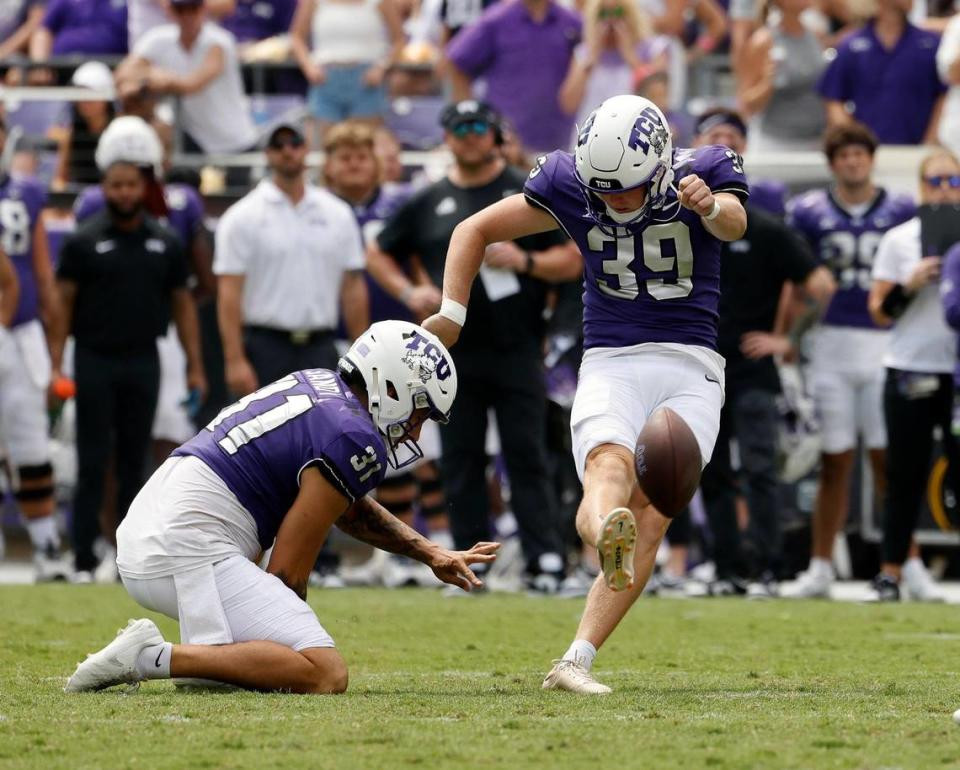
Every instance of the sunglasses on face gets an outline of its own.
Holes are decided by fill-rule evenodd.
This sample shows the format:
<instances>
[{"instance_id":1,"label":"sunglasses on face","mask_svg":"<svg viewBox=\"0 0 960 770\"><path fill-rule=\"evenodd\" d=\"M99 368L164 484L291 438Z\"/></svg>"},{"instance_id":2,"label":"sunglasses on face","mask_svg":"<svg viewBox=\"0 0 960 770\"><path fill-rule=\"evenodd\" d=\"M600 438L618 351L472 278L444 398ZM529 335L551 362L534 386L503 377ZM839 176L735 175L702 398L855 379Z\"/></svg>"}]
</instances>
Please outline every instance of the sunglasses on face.
<instances>
[{"instance_id":1,"label":"sunglasses on face","mask_svg":"<svg viewBox=\"0 0 960 770\"><path fill-rule=\"evenodd\" d=\"M490 124L485 121L477 120L459 124L451 129L451 133L458 138L465 138L468 134L473 133L480 135L486 134L490 128Z\"/></svg>"},{"instance_id":2,"label":"sunglasses on face","mask_svg":"<svg viewBox=\"0 0 960 770\"><path fill-rule=\"evenodd\" d=\"M960 188L960 175L937 175L924 178L924 182L931 187L939 189L946 183L950 188L955 189Z\"/></svg>"},{"instance_id":3,"label":"sunglasses on face","mask_svg":"<svg viewBox=\"0 0 960 770\"><path fill-rule=\"evenodd\" d=\"M599 19L604 20L622 18L626 12L622 6L616 6L611 8L600 8L598 15Z\"/></svg>"},{"instance_id":4,"label":"sunglasses on face","mask_svg":"<svg viewBox=\"0 0 960 770\"><path fill-rule=\"evenodd\" d=\"M281 150L286 147L297 148L302 147L305 142L304 138L296 135L292 135L285 137L280 137L273 140L269 143L268 147L273 150Z\"/></svg>"}]
</instances>

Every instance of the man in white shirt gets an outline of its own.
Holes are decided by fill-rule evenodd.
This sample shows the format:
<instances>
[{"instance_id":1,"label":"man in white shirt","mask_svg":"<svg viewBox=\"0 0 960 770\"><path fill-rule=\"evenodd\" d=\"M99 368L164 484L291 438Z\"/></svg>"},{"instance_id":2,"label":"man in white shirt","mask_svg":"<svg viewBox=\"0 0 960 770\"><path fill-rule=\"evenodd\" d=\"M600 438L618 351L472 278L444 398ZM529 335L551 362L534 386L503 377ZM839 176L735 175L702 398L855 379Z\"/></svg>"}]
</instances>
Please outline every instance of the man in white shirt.
<instances>
[{"instance_id":1,"label":"man in white shirt","mask_svg":"<svg viewBox=\"0 0 960 770\"><path fill-rule=\"evenodd\" d=\"M365 262L360 231L350 206L329 192L304 181L307 146L303 132L294 125L280 125L268 137L266 156L272 174L226 212L217 227L214 269L218 282L218 316L225 357L227 385L236 396L242 396L295 370L307 368L335 368L338 358L333 341L341 306L348 335L354 340L367 326L369 319L367 290L363 272Z\"/></svg>"},{"instance_id":2,"label":"man in white shirt","mask_svg":"<svg viewBox=\"0 0 960 770\"><path fill-rule=\"evenodd\" d=\"M189 140L205 153L229 153L246 151L256 145L257 133L248 108L237 57L235 40L231 34L206 19L206 10L203 0L169 0L169 9L175 23L162 25L149 30L137 42L132 52L117 70L117 86L121 99L142 92L178 96L181 101L181 123Z\"/></svg>"},{"instance_id":3,"label":"man in white shirt","mask_svg":"<svg viewBox=\"0 0 960 770\"><path fill-rule=\"evenodd\" d=\"M952 431L954 387L952 374L956 360L956 334L947 324L938 294L942 256L923 244L920 217L916 217L888 231L880 241L874 261L868 307L876 323L885 327L892 324L889 343L883 362L887 372L884 396L884 410L888 435L887 464L887 490L884 505L881 570L872 584L880 601L899 601L902 582L913 600L942 601L944 597L929 579L914 581L910 573L925 573L919 560L907 557L927 487L935 432L939 425L943 454L948 458L948 480L956 484L956 469L960 463L960 446ZM926 157L920 167L920 204L960 204L960 160L943 149Z\"/></svg>"}]
</instances>

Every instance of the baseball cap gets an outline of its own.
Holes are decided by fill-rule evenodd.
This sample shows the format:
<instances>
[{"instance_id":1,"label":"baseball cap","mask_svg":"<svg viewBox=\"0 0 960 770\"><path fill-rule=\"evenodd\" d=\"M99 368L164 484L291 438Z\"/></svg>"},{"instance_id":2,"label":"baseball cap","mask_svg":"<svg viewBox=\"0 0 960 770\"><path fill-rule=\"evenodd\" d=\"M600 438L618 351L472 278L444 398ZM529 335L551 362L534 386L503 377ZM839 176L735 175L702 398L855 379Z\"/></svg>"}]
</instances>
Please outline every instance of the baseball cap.
<instances>
[{"instance_id":1,"label":"baseball cap","mask_svg":"<svg viewBox=\"0 0 960 770\"><path fill-rule=\"evenodd\" d=\"M474 121L484 121L496 127L499 123L499 116L489 105L481 101L470 99L450 104L441 112L440 125L447 130L451 130L461 124Z\"/></svg>"},{"instance_id":2,"label":"baseball cap","mask_svg":"<svg viewBox=\"0 0 960 770\"><path fill-rule=\"evenodd\" d=\"M182 7L199 6L204 4L204 0L169 0L169 4L173 7Z\"/></svg>"},{"instance_id":3,"label":"baseball cap","mask_svg":"<svg viewBox=\"0 0 960 770\"><path fill-rule=\"evenodd\" d=\"M114 79L111 70L105 63L98 61L88 61L77 68L71 78L72 85L86 88L96 91L114 91Z\"/></svg>"},{"instance_id":4,"label":"baseball cap","mask_svg":"<svg viewBox=\"0 0 960 770\"><path fill-rule=\"evenodd\" d=\"M268 135L263 147L269 147L274 144L281 133L285 131L291 133L301 141L305 141L305 133L301 126L291 122L284 122L275 126Z\"/></svg>"}]
</instances>

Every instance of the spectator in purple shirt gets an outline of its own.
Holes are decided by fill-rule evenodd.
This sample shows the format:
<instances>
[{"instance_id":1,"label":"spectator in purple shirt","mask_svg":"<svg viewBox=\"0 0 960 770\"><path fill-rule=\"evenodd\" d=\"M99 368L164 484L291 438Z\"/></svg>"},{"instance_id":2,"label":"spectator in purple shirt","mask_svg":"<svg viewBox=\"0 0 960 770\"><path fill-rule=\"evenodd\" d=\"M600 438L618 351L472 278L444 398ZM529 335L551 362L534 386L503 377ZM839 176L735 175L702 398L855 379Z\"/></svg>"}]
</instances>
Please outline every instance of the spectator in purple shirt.
<instances>
[{"instance_id":1,"label":"spectator in purple shirt","mask_svg":"<svg viewBox=\"0 0 960 770\"><path fill-rule=\"evenodd\" d=\"M573 51L581 38L581 21L578 14L561 6L552 0L518 0L514 2L501 2L486 10L476 22L462 30L447 47L454 100L471 98L473 80L484 79L487 85L486 100L512 123L525 147L531 151L548 151L568 145L573 120L560 108L558 93L569 69Z\"/></svg>"},{"instance_id":2,"label":"spectator in purple shirt","mask_svg":"<svg viewBox=\"0 0 960 770\"><path fill-rule=\"evenodd\" d=\"M296 6L296 0L232 0L221 4L230 11L221 19L220 24L234 35L238 43L255 42L286 33L290 27Z\"/></svg>"},{"instance_id":3,"label":"spectator in purple shirt","mask_svg":"<svg viewBox=\"0 0 960 770\"><path fill-rule=\"evenodd\" d=\"M827 118L831 125L843 123L852 117L870 127L884 144L917 144L935 141L945 88L938 76L936 62L939 35L912 25L906 17L911 5L910 0L877 0L877 12L864 27L847 37L837 48L836 56L822 76L818 86L819 93L826 100Z\"/></svg>"},{"instance_id":4,"label":"spectator in purple shirt","mask_svg":"<svg viewBox=\"0 0 960 770\"><path fill-rule=\"evenodd\" d=\"M81 54L122 55L128 52L127 9L125 0L52 0L48 5L41 25L34 34L30 44L30 55L34 60L43 61L53 55Z\"/></svg>"}]
</instances>

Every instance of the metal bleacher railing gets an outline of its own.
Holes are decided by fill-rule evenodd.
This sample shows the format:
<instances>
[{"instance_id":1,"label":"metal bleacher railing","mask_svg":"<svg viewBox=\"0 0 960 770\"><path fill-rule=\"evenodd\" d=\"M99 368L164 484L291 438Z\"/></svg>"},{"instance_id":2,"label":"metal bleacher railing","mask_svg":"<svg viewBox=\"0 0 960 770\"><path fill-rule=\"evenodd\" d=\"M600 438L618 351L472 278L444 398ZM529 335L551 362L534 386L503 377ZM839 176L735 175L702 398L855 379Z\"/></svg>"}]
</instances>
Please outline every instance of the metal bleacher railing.
<instances>
[{"instance_id":1,"label":"metal bleacher railing","mask_svg":"<svg viewBox=\"0 0 960 770\"><path fill-rule=\"evenodd\" d=\"M28 86L0 87L0 96L12 135L4 154L10 153L18 134L27 134L67 102L115 99L113 91L97 91L69 86ZM797 190L828 182L829 175L824 158L820 152L748 153L745 158L751 177L777 179ZM287 106L282 100L275 100L263 110L265 83L270 72L294 69L292 62L243 63L242 68L252 86L250 94L254 116L264 134L278 121L304 117L303 104L294 97ZM877 169L879 181L892 189L912 193L916 190L916 169L924 148L902 147L884 147L879 151ZM716 55L702 58L690 70L690 100L709 103L713 99L724 100L722 94L728 91L729 66L726 56ZM174 165L200 168L205 166L228 167L242 166L252 168L255 179L264 169L264 156L257 152L221 155L192 154L183 151L182 136L176 133L172 161ZM430 178L439 177L449 162L449 155L442 148L429 150L406 150L401 155L401 161L406 168L423 169ZM61 81L86 58L61 57L40 63L20 58L0 60L0 68L20 67L28 71L40 68L53 70ZM322 152L311 152L308 158L309 167L318 168L323 160ZM46 109L36 106L24 112L24 105L49 105ZM33 112L34 126L22 115ZM225 192L227 200L242 191ZM109 65L117 64L117 59L103 59ZM71 195L69 188L62 194Z\"/></svg>"}]
</instances>

